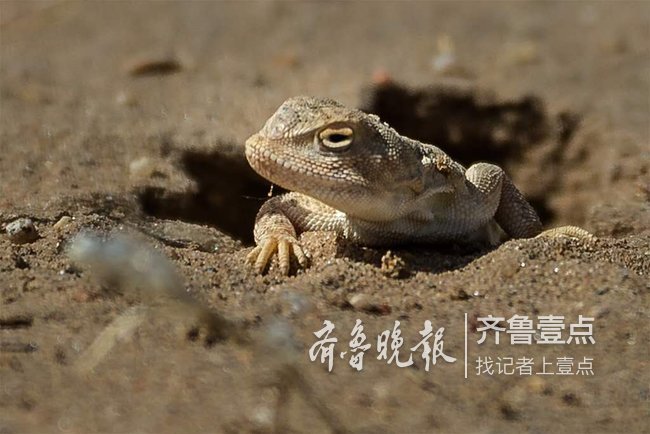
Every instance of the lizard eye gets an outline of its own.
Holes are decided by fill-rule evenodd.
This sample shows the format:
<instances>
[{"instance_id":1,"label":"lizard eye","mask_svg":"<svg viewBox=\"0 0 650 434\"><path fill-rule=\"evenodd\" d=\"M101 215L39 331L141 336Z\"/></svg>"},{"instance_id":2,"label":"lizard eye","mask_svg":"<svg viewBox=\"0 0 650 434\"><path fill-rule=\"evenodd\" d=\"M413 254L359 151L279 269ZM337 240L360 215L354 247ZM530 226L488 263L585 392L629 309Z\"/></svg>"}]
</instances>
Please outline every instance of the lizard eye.
<instances>
[{"instance_id":1,"label":"lizard eye","mask_svg":"<svg viewBox=\"0 0 650 434\"><path fill-rule=\"evenodd\" d=\"M348 148L352 144L353 138L353 129L346 127L341 128L328 128L320 132L318 135L320 142L327 150L338 151L342 151Z\"/></svg>"}]
</instances>

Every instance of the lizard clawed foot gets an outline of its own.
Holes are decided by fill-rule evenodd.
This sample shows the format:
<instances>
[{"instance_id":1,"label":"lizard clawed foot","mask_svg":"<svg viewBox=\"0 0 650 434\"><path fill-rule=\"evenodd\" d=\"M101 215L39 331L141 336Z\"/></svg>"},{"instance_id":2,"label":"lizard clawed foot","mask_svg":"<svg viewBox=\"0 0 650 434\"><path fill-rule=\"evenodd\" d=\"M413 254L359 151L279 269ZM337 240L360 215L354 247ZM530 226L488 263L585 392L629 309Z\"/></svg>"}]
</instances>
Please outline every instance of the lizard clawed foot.
<instances>
[{"instance_id":1,"label":"lizard clawed foot","mask_svg":"<svg viewBox=\"0 0 650 434\"><path fill-rule=\"evenodd\" d=\"M594 240L595 238L592 234L585 230L579 227L575 226L562 226L560 227L554 228L546 230L537 235L536 238L549 237L553 238L563 236L587 240Z\"/></svg>"},{"instance_id":2,"label":"lizard clawed foot","mask_svg":"<svg viewBox=\"0 0 650 434\"><path fill-rule=\"evenodd\" d=\"M263 274L271 260L272 256L277 252L280 271L282 275L288 275L290 270L291 254L295 256L300 266L304 268L308 265L308 257L298 241L298 240L292 237L280 236L269 236L259 242L257 246L247 255L247 260L254 268L257 273Z\"/></svg>"}]
</instances>

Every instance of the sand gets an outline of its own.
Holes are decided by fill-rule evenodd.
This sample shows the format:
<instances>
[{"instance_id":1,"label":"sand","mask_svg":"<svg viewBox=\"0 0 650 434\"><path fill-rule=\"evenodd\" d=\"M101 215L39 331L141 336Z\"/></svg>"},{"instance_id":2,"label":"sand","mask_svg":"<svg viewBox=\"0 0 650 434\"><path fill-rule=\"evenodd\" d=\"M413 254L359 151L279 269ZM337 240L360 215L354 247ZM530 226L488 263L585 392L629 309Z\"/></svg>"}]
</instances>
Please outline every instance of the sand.
<instances>
[{"instance_id":1,"label":"sand","mask_svg":"<svg viewBox=\"0 0 650 434\"><path fill-rule=\"evenodd\" d=\"M327 432L337 428L357 432L647 432L650 390L648 298L650 266L650 4L645 2L280 3L18 2L0 2L0 340L0 432ZM252 244L252 222L271 185L251 171L243 157L243 144L285 98L302 94L328 97L376 113L406 136L436 144L461 162L491 161L504 167L540 213L546 227L577 224L599 237L592 242L563 239L512 240L499 247L411 246L377 249L355 246L326 233L305 234L302 240L313 257L311 268L285 279L273 266L267 276L256 276L243 261ZM123 318L147 303L136 293L115 290L69 260L65 249L77 233L87 230L129 232L171 259L193 300L234 322L253 341L206 340L192 317L154 308L138 321ZM581 316L593 318L594 345L511 345L508 336L479 345L481 317L524 315L535 321L548 314L564 316L567 328ZM444 326L444 353L458 360L427 366L417 351L412 366L400 368L377 358L377 336L399 321L404 341L399 360L406 361L427 319L435 331ZM477 373L477 357L546 360L557 371L557 358L571 357L575 365L593 358L593 375L515 375ZM338 340L332 372L307 355L326 319L333 322ZM348 365L350 334L357 318L363 322L370 347L360 373ZM89 369L78 369L96 339L119 327L125 331ZM4 233L4 227L18 218L31 218L39 237L20 244ZM465 316L468 324L468 376L465 380ZM280 343L265 336L280 330Z\"/></svg>"}]
</instances>

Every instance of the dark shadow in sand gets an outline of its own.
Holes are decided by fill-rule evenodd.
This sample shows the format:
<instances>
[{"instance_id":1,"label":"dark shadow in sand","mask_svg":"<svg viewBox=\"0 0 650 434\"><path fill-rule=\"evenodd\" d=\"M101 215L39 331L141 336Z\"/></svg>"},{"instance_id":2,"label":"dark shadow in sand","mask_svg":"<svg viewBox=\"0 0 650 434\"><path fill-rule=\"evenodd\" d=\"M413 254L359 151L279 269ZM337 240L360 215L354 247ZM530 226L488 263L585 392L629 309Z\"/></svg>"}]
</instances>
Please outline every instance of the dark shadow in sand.
<instances>
[{"instance_id":1,"label":"dark shadow in sand","mask_svg":"<svg viewBox=\"0 0 650 434\"><path fill-rule=\"evenodd\" d=\"M488 92L469 86L438 85L419 88L410 88L390 82L372 88L365 92L362 110L376 114L401 134L416 140L440 147L454 159L467 167L476 162L483 161L497 164L509 173L523 164L531 164L531 160L540 159L533 163L543 168L561 160L567 144L579 124L579 117L574 113L562 112L555 116L549 116L541 99L532 95L510 100L502 100ZM549 186L539 189L539 193L526 197L537 211L543 221L551 220L554 216L547 202L560 174L548 177Z\"/></svg>"},{"instance_id":2,"label":"dark shadow in sand","mask_svg":"<svg viewBox=\"0 0 650 434\"><path fill-rule=\"evenodd\" d=\"M344 257L354 261L370 264L382 269L382 258L390 250L393 255L401 259L405 266L400 270L396 270L394 278L409 278L418 272L439 273L461 269L471 262L495 249L497 247L476 244L464 245L450 243L440 244L411 244L401 245L396 248L390 246L369 248L357 245L340 238L337 241L337 257Z\"/></svg>"},{"instance_id":3,"label":"dark shadow in sand","mask_svg":"<svg viewBox=\"0 0 650 434\"><path fill-rule=\"evenodd\" d=\"M231 236L250 245L253 241L253 227L256 214L267 197L271 184L253 171L242 156L224 155L218 151L207 153L186 150L181 156L181 166L186 173L196 184L197 188L186 192L171 192L159 187L146 187L137 193L143 210L146 214L165 219L176 219L191 223L210 225ZM284 190L274 189L276 194Z\"/></svg>"}]
</instances>

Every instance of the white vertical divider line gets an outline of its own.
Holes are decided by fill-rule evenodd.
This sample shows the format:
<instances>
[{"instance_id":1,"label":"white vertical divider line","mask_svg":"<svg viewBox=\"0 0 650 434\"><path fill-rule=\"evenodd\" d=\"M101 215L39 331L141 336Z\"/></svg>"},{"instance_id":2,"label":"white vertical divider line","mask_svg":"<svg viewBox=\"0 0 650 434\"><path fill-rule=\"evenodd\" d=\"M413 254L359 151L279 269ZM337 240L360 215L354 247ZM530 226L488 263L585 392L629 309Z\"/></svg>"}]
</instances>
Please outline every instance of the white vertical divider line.
<instances>
[{"instance_id":1,"label":"white vertical divider line","mask_svg":"<svg viewBox=\"0 0 650 434\"><path fill-rule=\"evenodd\" d=\"M464 315L464 329L465 333L464 338L464 345L465 349L464 354L464 378L467 379L468 377L468 315L466 312Z\"/></svg>"}]
</instances>

